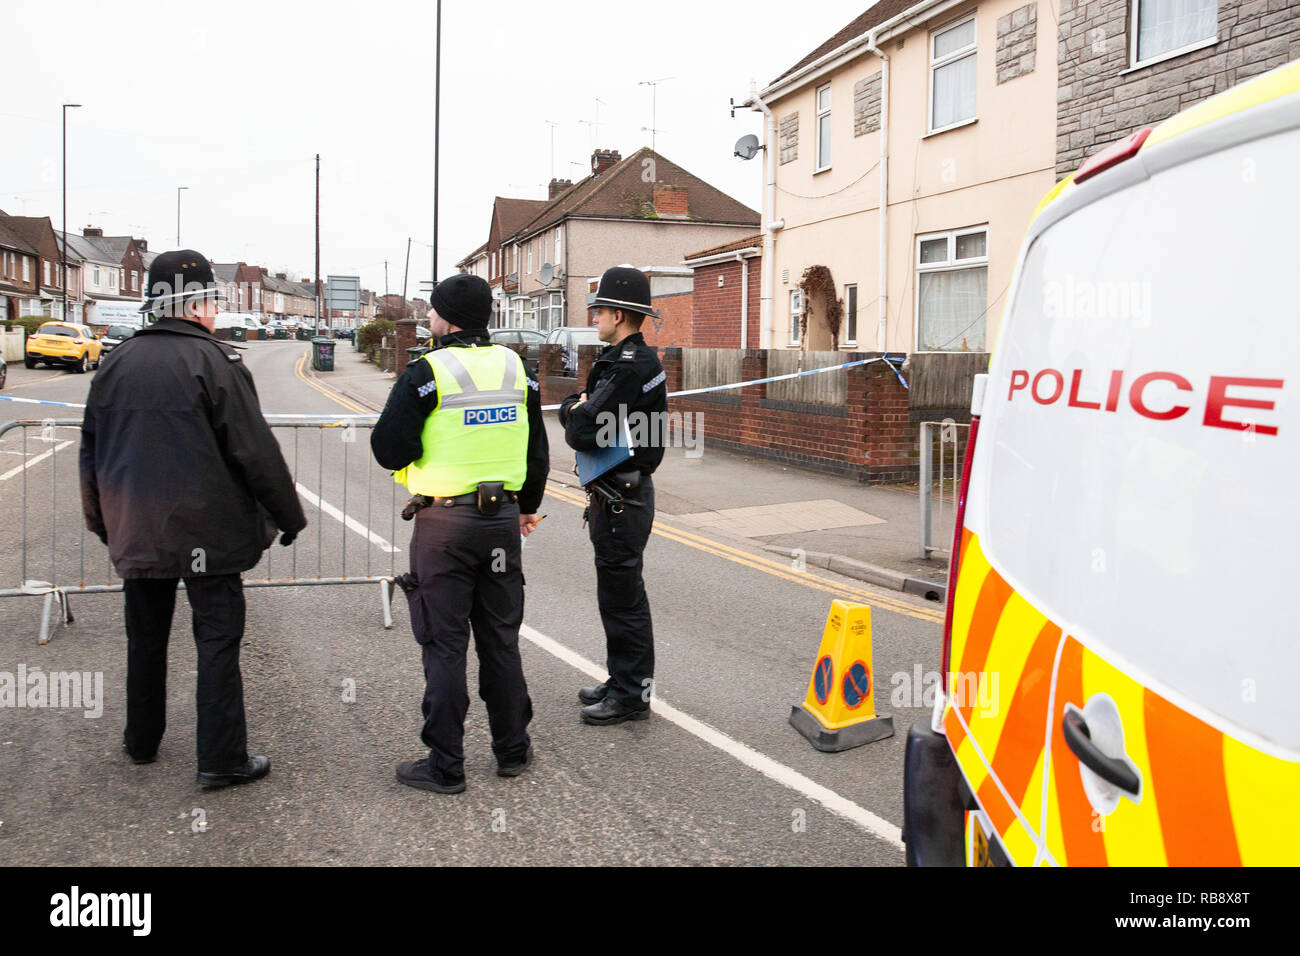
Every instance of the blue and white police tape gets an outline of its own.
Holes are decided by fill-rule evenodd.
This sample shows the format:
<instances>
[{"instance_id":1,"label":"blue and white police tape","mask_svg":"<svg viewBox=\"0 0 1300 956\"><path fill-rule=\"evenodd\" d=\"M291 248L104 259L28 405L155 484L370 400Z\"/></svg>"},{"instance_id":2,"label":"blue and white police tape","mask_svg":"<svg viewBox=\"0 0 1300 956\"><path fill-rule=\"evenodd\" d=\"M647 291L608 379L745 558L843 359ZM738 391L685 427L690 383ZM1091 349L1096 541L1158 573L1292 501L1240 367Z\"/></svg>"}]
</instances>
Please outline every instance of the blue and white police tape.
<instances>
[{"instance_id":1,"label":"blue and white police tape","mask_svg":"<svg viewBox=\"0 0 1300 956\"><path fill-rule=\"evenodd\" d=\"M838 371L879 362L886 364L895 374L904 388L911 388L902 375L899 367L904 360L902 356L882 356L823 368L813 369L755 380L681 391L669 393L668 398L682 397L741 388ZM276 421L319 420L330 421L350 420L355 421L376 420L378 415L355 415L351 416L308 414L269 414L264 416L267 420ZM85 405L5 396L0 395L0 401L65 408L84 409ZM560 405L541 406L543 411L559 410Z\"/></svg>"}]
</instances>

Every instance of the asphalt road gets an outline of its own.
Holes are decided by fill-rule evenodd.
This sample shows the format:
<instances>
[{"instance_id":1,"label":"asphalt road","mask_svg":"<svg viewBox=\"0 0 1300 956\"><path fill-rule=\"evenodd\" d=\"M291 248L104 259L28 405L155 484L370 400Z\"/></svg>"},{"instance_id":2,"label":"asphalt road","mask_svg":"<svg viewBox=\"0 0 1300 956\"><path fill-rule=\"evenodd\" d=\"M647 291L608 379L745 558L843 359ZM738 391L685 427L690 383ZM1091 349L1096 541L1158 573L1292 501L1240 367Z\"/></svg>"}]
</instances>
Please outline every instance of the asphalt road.
<instances>
[{"instance_id":1,"label":"asphalt road","mask_svg":"<svg viewBox=\"0 0 1300 956\"><path fill-rule=\"evenodd\" d=\"M747 542L691 533L662 512L645 557L657 648L656 715L649 721L601 729L580 724L575 690L603 673L604 650L590 549L575 492L556 483L541 511L550 516L524 548L528 600L522 653L534 705L535 764L517 780L496 778L483 705L473 693L466 731L467 793L449 797L412 791L393 780L394 764L418 756L422 671L402 596L395 598L393 630L382 629L380 584L251 588L243 665L251 751L272 756L272 774L255 785L205 793L194 784L194 651L183 599L179 600L169 670L169 728L156 765L134 766L122 756L125 652L120 594L72 594L75 621L39 647L40 597L0 598L0 671L103 673L102 716L86 717L82 708L0 708L0 864L366 864L901 864L902 757L906 728L928 711L890 704L894 676L937 667L940 616L934 605L822 572L798 572ZM393 516L404 497L369 458L366 428L313 427L279 431L312 523L293 550L275 547L248 582L344 576L363 579L406 569L409 528ZM0 590L34 578L67 585L115 583L100 542L80 534L75 429L0 436ZM894 714L896 736L837 756L818 753L786 723L791 705L804 697L829 603L835 596L872 604L877 710ZM251 343L245 354L267 414L338 415L349 411L298 374L305 344ZM93 377L11 367L6 396L79 403ZM80 416L78 411L0 403L0 421Z\"/></svg>"}]
</instances>

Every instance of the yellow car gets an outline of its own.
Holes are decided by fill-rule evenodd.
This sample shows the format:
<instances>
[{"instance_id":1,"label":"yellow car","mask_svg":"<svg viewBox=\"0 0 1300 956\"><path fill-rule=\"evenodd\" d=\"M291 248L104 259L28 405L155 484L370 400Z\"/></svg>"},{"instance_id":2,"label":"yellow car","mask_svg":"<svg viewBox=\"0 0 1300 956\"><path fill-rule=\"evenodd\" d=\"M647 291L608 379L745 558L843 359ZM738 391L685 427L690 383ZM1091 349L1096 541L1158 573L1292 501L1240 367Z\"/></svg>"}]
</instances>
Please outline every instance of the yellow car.
<instances>
[{"instance_id":1,"label":"yellow car","mask_svg":"<svg viewBox=\"0 0 1300 956\"><path fill-rule=\"evenodd\" d=\"M99 365L103 346L87 326L58 322L48 322L39 327L36 333L27 340L24 366L29 369L35 368L38 362L44 362L51 367L58 365L70 367L79 373L84 373Z\"/></svg>"}]
</instances>

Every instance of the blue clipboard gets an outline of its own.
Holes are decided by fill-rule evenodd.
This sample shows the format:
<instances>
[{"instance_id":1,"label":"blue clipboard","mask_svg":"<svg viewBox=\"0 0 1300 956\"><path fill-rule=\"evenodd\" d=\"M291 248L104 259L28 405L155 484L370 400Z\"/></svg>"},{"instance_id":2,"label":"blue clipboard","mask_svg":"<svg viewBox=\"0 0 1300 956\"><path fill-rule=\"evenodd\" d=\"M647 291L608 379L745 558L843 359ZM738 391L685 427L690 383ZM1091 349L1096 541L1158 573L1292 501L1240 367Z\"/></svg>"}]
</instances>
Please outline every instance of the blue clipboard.
<instances>
[{"instance_id":1,"label":"blue clipboard","mask_svg":"<svg viewBox=\"0 0 1300 956\"><path fill-rule=\"evenodd\" d=\"M617 444L599 449L593 452L575 451L579 482L584 487L631 459L634 453L631 441L630 430L625 419Z\"/></svg>"}]
</instances>

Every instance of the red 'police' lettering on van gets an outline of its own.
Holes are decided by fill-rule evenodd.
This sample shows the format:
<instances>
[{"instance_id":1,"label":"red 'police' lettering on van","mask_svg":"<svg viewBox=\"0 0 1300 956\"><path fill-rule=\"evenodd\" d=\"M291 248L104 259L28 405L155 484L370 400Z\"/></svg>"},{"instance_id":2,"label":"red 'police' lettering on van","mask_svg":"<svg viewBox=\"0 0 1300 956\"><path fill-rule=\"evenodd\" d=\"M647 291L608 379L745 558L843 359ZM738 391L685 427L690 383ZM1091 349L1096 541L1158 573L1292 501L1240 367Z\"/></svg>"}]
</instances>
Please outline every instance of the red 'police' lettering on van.
<instances>
[{"instance_id":1,"label":"red 'police' lettering on van","mask_svg":"<svg viewBox=\"0 0 1300 956\"><path fill-rule=\"evenodd\" d=\"M1029 370L1014 370L1011 374L1008 401L1014 401L1017 392L1027 391L1034 402L1046 406L1058 404L1067 393L1067 376L1069 382L1067 407L1118 413L1124 393L1125 373L1122 369L1110 372L1105 404L1082 400L1080 396L1085 374L1084 369L1073 369L1068 374L1049 367L1031 375ZM1245 397L1239 394L1229 394L1229 389L1283 389L1285 380L1229 376L1211 376L1205 391L1203 425L1237 431L1253 431L1257 434L1273 436L1278 434L1278 427L1225 418L1224 409L1232 407L1271 411L1276 407L1273 399ZM1170 371L1155 371L1142 374L1133 379L1127 390L1128 405L1139 415L1158 421L1173 421L1186 416L1194 406L1176 401L1168 407L1154 407L1147 394L1150 386L1158 382L1169 383L1177 393L1195 396L1198 389L1184 376Z\"/></svg>"}]
</instances>

